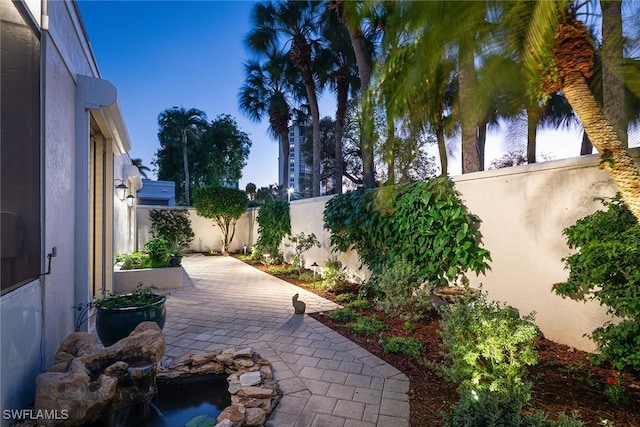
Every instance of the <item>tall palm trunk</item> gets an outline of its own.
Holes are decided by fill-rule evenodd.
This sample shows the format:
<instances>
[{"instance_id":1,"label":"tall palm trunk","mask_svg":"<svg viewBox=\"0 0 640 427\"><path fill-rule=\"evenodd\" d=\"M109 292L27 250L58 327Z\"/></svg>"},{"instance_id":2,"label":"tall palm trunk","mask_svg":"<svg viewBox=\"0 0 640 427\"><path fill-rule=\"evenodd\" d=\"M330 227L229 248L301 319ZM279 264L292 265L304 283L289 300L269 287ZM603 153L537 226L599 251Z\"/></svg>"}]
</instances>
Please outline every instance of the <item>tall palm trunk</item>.
<instances>
[{"instance_id":1,"label":"tall palm trunk","mask_svg":"<svg viewBox=\"0 0 640 427\"><path fill-rule=\"evenodd\" d=\"M598 151L602 159L602 164L610 173L612 178L621 194L623 199L640 223L640 173L634 161L622 144L617 134L598 105L589 88L586 80L580 72L576 71L568 75L564 80L563 93L577 114L594 146Z\"/></svg>"},{"instance_id":2,"label":"tall palm trunk","mask_svg":"<svg viewBox=\"0 0 640 427\"><path fill-rule=\"evenodd\" d=\"M348 96L348 92L349 84L347 79L343 76L339 76L337 82L337 106L336 115L335 138L335 157L334 161L335 190L335 194L342 194L343 163L343 147L344 123L346 115Z\"/></svg>"},{"instance_id":3,"label":"tall palm trunk","mask_svg":"<svg viewBox=\"0 0 640 427\"><path fill-rule=\"evenodd\" d=\"M365 37L360 28L351 24L345 19L356 59L361 84L362 104L362 116L361 145L363 165L363 184L365 188L374 188L376 185L375 179L374 158L374 127L373 123L374 119L374 112L372 104L372 100L369 91L372 72L373 67L369 56L366 47Z\"/></svg>"},{"instance_id":4,"label":"tall palm trunk","mask_svg":"<svg viewBox=\"0 0 640 427\"><path fill-rule=\"evenodd\" d=\"M593 146L588 136L586 130L585 132L583 128L580 155L589 155L593 153Z\"/></svg>"},{"instance_id":5,"label":"tall palm trunk","mask_svg":"<svg viewBox=\"0 0 640 427\"><path fill-rule=\"evenodd\" d=\"M475 72L474 61L474 53L470 43L466 40L462 40L459 44L459 53L460 51L458 80L459 86L459 107L461 119L462 155L462 174L478 171L480 170L480 162L476 142L476 127L475 112L471 100L471 87Z\"/></svg>"},{"instance_id":6,"label":"tall palm trunk","mask_svg":"<svg viewBox=\"0 0 640 427\"><path fill-rule=\"evenodd\" d=\"M478 124L477 129L476 144L478 155L478 161L479 171L484 171L485 148L486 144L487 126L488 125L486 121L482 121L482 122Z\"/></svg>"},{"instance_id":7,"label":"tall palm trunk","mask_svg":"<svg viewBox=\"0 0 640 427\"><path fill-rule=\"evenodd\" d=\"M387 185L391 185L395 184L395 160L396 148L394 119L394 115L391 113L392 109L390 108L386 108L387 114L387 130L386 153L388 173Z\"/></svg>"},{"instance_id":8,"label":"tall palm trunk","mask_svg":"<svg viewBox=\"0 0 640 427\"><path fill-rule=\"evenodd\" d=\"M284 159L281 179L282 185L280 189L280 196L282 200L287 201L287 193L289 185L288 176L289 176L290 152L290 145L288 137L288 128L284 127L286 128L279 129L279 137Z\"/></svg>"},{"instance_id":9,"label":"tall palm trunk","mask_svg":"<svg viewBox=\"0 0 640 427\"><path fill-rule=\"evenodd\" d=\"M601 0L602 16L602 76L604 107L604 112L620 139L624 148L628 147L627 125L625 107L625 84L623 72L623 40L621 6L621 0Z\"/></svg>"},{"instance_id":10,"label":"tall palm trunk","mask_svg":"<svg viewBox=\"0 0 640 427\"><path fill-rule=\"evenodd\" d=\"M185 198L185 202L186 206L191 206L190 197L190 178L188 165L187 144L187 139L186 128L181 130L182 141L183 161L184 175L185 179L184 186Z\"/></svg>"},{"instance_id":11,"label":"tall palm trunk","mask_svg":"<svg viewBox=\"0 0 640 427\"><path fill-rule=\"evenodd\" d=\"M543 83L548 92L560 89L580 120L593 145L600 154L602 167L608 170L623 199L634 216L640 221L640 172L634 161L623 145L618 135L604 113L600 108L588 85L587 80L593 72L593 48L589 41L589 31L580 21L573 21L557 26L554 36L553 57L557 72L556 79L543 79Z\"/></svg>"},{"instance_id":12,"label":"tall palm trunk","mask_svg":"<svg viewBox=\"0 0 640 427\"><path fill-rule=\"evenodd\" d=\"M441 175L445 177L448 173L448 161L446 148L445 133L443 125L439 125L436 129L436 135L441 167Z\"/></svg>"},{"instance_id":13,"label":"tall palm trunk","mask_svg":"<svg viewBox=\"0 0 640 427\"><path fill-rule=\"evenodd\" d=\"M531 164L537 162L536 155L536 149L537 129L538 123L540 119L539 108L535 106L530 106L527 110L527 149L526 153L527 163Z\"/></svg>"}]
</instances>

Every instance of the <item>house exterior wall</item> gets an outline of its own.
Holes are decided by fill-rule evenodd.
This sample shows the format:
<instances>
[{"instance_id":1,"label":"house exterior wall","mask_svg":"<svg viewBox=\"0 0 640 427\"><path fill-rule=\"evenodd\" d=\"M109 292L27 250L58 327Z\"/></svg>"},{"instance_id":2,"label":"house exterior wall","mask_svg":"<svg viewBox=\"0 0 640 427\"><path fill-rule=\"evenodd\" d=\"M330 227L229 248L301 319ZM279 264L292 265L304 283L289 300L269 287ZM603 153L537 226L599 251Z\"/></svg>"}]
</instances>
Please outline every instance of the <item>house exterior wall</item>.
<instances>
[{"instance_id":1,"label":"house exterior wall","mask_svg":"<svg viewBox=\"0 0 640 427\"><path fill-rule=\"evenodd\" d=\"M21 409L33 403L35 388L35 377L51 365L56 351L63 339L74 330L76 311L71 307L88 299L78 300L78 289L89 291L88 277L78 273L78 264L88 264L86 239L89 221L86 215L78 216L88 206L87 176L79 172L78 165L84 165L87 171L90 166L88 156L89 132L98 129L95 125L89 127L89 117L94 115L80 106L86 120L85 124L78 122L78 108L79 76L101 78L75 3L69 0L44 2L30 0L20 3L27 8L40 32L41 107L41 273L40 278L0 297L0 310L2 317L2 352L0 356L2 364L0 405L2 409ZM105 176L105 195L113 195L113 160L107 156ZM108 210L106 217L110 224L107 230L113 227L112 205L107 203L98 208ZM110 249L114 236L108 232L101 237L109 243L105 246ZM53 247L55 251L48 273L47 254L53 253ZM3 7L15 7L10 0L1 0ZM13 421L1 418L0 424L7 427ZM111 279L113 267L109 266L107 281ZM87 130L86 134L78 133L79 127ZM123 162L130 162L127 155ZM46 28L40 28L42 22Z\"/></svg>"}]
</instances>

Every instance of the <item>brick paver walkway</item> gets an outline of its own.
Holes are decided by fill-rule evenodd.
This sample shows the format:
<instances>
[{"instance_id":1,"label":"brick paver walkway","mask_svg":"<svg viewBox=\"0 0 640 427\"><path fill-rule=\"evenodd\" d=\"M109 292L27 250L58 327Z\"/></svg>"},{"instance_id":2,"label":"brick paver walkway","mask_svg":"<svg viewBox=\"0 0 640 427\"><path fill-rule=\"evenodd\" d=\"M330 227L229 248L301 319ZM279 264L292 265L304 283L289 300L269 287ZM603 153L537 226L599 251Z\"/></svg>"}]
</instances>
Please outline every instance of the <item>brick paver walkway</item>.
<instances>
[{"instance_id":1,"label":"brick paver walkway","mask_svg":"<svg viewBox=\"0 0 640 427\"><path fill-rule=\"evenodd\" d=\"M262 272L231 257L208 257L197 255L183 258L183 266L188 275L182 289L171 291L167 301L167 320L164 330L167 346L166 357L174 357L190 351L223 349L233 346L250 346L271 362L284 395L266 425L270 427L407 427L409 417L408 378L398 370L309 316L294 314L291 298L296 292L307 305L307 313L333 309L337 307L334 303Z\"/></svg>"}]
</instances>

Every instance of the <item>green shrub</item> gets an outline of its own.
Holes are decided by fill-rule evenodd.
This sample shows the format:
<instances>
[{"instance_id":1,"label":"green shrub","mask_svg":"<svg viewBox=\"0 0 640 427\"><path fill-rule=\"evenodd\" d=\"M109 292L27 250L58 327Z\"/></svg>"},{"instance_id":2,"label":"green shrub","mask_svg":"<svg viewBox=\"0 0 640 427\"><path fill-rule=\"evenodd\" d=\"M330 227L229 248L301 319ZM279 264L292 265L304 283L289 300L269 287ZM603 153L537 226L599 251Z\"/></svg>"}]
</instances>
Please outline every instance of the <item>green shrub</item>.
<instances>
[{"instance_id":1,"label":"green shrub","mask_svg":"<svg viewBox=\"0 0 640 427\"><path fill-rule=\"evenodd\" d=\"M413 337L391 336L391 337L382 337L382 347L385 352L390 353L397 353L413 357L415 359L419 359L422 354L425 350L424 344Z\"/></svg>"},{"instance_id":2,"label":"green shrub","mask_svg":"<svg viewBox=\"0 0 640 427\"><path fill-rule=\"evenodd\" d=\"M538 331L534 321L534 313L521 318L516 310L497 302L488 302L484 292L480 292L473 302L470 296L443 309L439 332L442 338L442 347L445 353L447 365L445 371L448 377L459 384L459 391L463 396L470 393L477 394L484 392L498 392L526 396L530 387L523 382L527 367L538 362L535 350L535 344Z\"/></svg>"},{"instance_id":3,"label":"green shrub","mask_svg":"<svg viewBox=\"0 0 640 427\"><path fill-rule=\"evenodd\" d=\"M488 392L477 396L466 395L461 398L458 404L454 405L452 414L448 415L444 414L445 425L449 427L585 427L584 423L580 421L575 413L571 417L561 412L557 421L548 419L543 413L538 411L531 415L522 414L523 404L520 396Z\"/></svg>"},{"instance_id":4,"label":"green shrub","mask_svg":"<svg viewBox=\"0 0 640 427\"><path fill-rule=\"evenodd\" d=\"M261 206L256 219L258 226L259 237L256 245L260 250L261 253L268 253L275 258L282 258L279 247L283 238L291 232L289 206L287 202L281 201L274 201L266 203Z\"/></svg>"},{"instance_id":5,"label":"green shrub","mask_svg":"<svg viewBox=\"0 0 640 427\"><path fill-rule=\"evenodd\" d=\"M148 254L141 252L136 252L126 255L121 255L117 257L117 262L122 262L121 270L127 270L147 268L151 268L151 261Z\"/></svg>"},{"instance_id":6,"label":"green shrub","mask_svg":"<svg viewBox=\"0 0 640 427\"><path fill-rule=\"evenodd\" d=\"M308 284L314 283L314 274L311 272L304 272L301 274L299 274L298 279L302 282ZM316 276L315 280L319 279Z\"/></svg>"},{"instance_id":7,"label":"green shrub","mask_svg":"<svg viewBox=\"0 0 640 427\"><path fill-rule=\"evenodd\" d=\"M365 299L359 298L358 298L343 304L347 308L362 310L367 310L371 308L372 306L371 302Z\"/></svg>"},{"instance_id":8,"label":"green shrub","mask_svg":"<svg viewBox=\"0 0 640 427\"><path fill-rule=\"evenodd\" d=\"M166 267L167 265L170 250L169 249L170 245L168 241L161 237L155 237L148 241L145 245L145 249L149 256L150 261L152 267Z\"/></svg>"},{"instance_id":9,"label":"green shrub","mask_svg":"<svg viewBox=\"0 0 640 427\"><path fill-rule=\"evenodd\" d=\"M348 292L346 293L340 294L336 296L336 301L339 303L344 304L349 302L359 297L357 296L359 295L352 293Z\"/></svg>"},{"instance_id":10,"label":"green shrub","mask_svg":"<svg viewBox=\"0 0 640 427\"><path fill-rule=\"evenodd\" d=\"M352 321L358 319L359 315L351 309L347 308L341 308L332 311L327 314L332 320L343 323Z\"/></svg>"},{"instance_id":11,"label":"green shrub","mask_svg":"<svg viewBox=\"0 0 640 427\"><path fill-rule=\"evenodd\" d=\"M458 279L459 275L470 270L478 274L484 273L490 260L489 252L481 247L480 218L470 213L459 197L451 180L445 176L429 180L374 189L364 189L335 196L327 202L324 212L325 229L331 232L331 245L342 252L354 248L373 274L379 274L399 260L405 260L419 267L418 274L420 283L427 281L435 285L443 285Z\"/></svg>"},{"instance_id":12,"label":"green shrub","mask_svg":"<svg viewBox=\"0 0 640 427\"><path fill-rule=\"evenodd\" d=\"M346 283L346 279L344 271L342 264L335 256L326 261L321 271L321 273L323 280L323 286L327 289L331 291L343 289Z\"/></svg>"},{"instance_id":13,"label":"green shrub","mask_svg":"<svg viewBox=\"0 0 640 427\"><path fill-rule=\"evenodd\" d=\"M299 276L302 276L302 270L304 266L304 261L303 254L315 246L320 247L320 244L314 233L307 235L303 232L288 237L289 243L285 243L285 246L294 248L294 255L292 264L297 265Z\"/></svg>"},{"instance_id":14,"label":"green shrub","mask_svg":"<svg viewBox=\"0 0 640 427\"><path fill-rule=\"evenodd\" d=\"M377 278L377 282L384 296L379 302L380 307L390 316L400 316L406 318L411 318L418 319L423 316L425 312L434 307L429 299L434 286L428 283L423 283L420 278L419 269L409 262L405 260L398 260L378 274Z\"/></svg>"},{"instance_id":15,"label":"green shrub","mask_svg":"<svg viewBox=\"0 0 640 427\"><path fill-rule=\"evenodd\" d=\"M298 270L293 266L272 266L268 267L268 269L269 274L278 275L289 275L296 272Z\"/></svg>"},{"instance_id":16,"label":"green shrub","mask_svg":"<svg viewBox=\"0 0 640 427\"><path fill-rule=\"evenodd\" d=\"M348 323L345 326L352 330L356 335L360 335L369 336L374 335L383 330L389 329L387 325L379 319L375 317L359 316L354 322Z\"/></svg>"},{"instance_id":17,"label":"green shrub","mask_svg":"<svg viewBox=\"0 0 640 427\"><path fill-rule=\"evenodd\" d=\"M149 211L149 217L151 221L151 225L150 230L153 237L162 237L169 241L179 241L188 243L192 241L195 235L191 227L191 223L188 210L184 209L153 209Z\"/></svg>"},{"instance_id":18,"label":"green shrub","mask_svg":"<svg viewBox=\"0 0 640 427\"><path fill-rule=\"evenodd\" d=\"M640 372L640 289L640 270L638 262L640 258L640 225L618 196L612 199L599 199L607 209L578 220L575 225L569 227L563 231L569 247L579 251L562 259L570 273L568 280L554 285L553 290L560 295L578 300L596 299L602 305L607 307L609 313L623 319L618 323L609 322L593 331L591 336L601 352L593 359L596 363L608 360L616 369Z\"/></svg>"}]
</instances>

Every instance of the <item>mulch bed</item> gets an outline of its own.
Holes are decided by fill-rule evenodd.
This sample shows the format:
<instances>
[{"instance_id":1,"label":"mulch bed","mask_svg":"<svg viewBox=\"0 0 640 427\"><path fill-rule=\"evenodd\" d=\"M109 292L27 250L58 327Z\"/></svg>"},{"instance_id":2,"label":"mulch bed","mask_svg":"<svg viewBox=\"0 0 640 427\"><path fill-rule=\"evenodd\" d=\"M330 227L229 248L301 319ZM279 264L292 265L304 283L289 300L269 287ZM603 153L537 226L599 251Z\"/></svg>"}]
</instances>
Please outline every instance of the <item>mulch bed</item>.
<instances>
[{"instance_id":1,"label":"mulch bed","mask_svg":"<svg viewBox=\"0 0 640 427\"><path fill-rule=\"evenodd\" d=\"M533 383L531 411L541 410L551 418L556 418L559 412L569 414L578 410L580 419L588 426L601 426L601 420L608 419L616 427L640 427L640 376L622 373L623 382L626 388L626 403L616 406L609 402L603 392L608 377L613 377L615 370L606 366L591 366L589 354L546 339L539 339L537 343L538 364L530 368L528 380ZM443 426L442 413L448 411L451 405L458 401L456 385L446 381L434 366L444 360L440 350L439 322L436 316L414 324L415 330L409 334L406 330L401 319L387 316L382 311L375 309L357 310L361 315L376 316L390 328L382 334L389 335L412 336L425 344L426 350L424 356L431 368L407 356L383 352L379 337L369 338L353 334L351 330L334 321L323 313L309 315L348 338L403 372L410 380L411 427ZM311 285L285 275L279 275L281 279L334 301L337 295L319 288L312 289ZM256 263L255 268L268 272L268 267Z\"/></svg>"}]
</instances>

